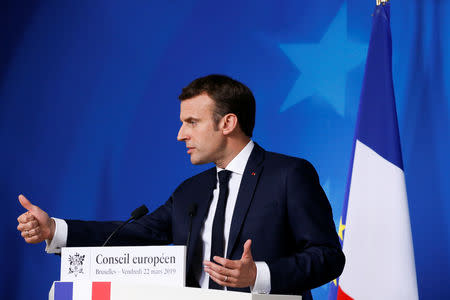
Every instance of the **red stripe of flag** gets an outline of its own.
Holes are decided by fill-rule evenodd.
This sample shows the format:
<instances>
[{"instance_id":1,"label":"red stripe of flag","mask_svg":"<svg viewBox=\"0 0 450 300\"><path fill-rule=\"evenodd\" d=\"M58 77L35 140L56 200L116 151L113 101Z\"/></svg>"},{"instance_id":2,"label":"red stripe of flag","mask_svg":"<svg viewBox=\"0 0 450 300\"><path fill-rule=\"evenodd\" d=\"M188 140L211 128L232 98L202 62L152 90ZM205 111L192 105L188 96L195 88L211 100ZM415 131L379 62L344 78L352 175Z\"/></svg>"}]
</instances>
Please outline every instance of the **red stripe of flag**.
<instances>
[{"instance_id":1,"label":"red stripe of flag","mask_svg":"<svg viewBox=\"0 0 450 300\"><path fill-rule=\"evenodd\" d=\"M92 282L92 300L110 300L111 284L111 282Z\"/></svg>"},{"instance_id":2,"label":"red stripe of flag","mask_svg":"<svg viewBox=\"0 0 450 300\"><path fill-rule=\"evenodd\" d=\"M339 285L338 287L337 300L354 300L354 299L347 295L340 287Z\"/></svg>"}]
</instances>

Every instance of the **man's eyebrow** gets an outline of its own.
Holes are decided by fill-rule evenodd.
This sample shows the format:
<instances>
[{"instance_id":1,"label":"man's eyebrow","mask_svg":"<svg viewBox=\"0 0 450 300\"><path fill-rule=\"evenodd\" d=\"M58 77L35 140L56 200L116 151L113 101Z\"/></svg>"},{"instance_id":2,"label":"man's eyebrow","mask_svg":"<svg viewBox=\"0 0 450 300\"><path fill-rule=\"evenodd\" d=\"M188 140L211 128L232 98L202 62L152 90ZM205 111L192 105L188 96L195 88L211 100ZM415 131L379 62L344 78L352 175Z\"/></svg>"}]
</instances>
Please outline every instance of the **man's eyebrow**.
<instances>
[{"instance_id":1,"label":"man's eyebrow","mask_svg":"<svg viewBox=\"0 0 450 300\"><path fill-rule=\"evenodd\" d=\"M199 121L199 119L194 117L189 117L181 121L188 122L195 121Z\"/></svg>"}]
</instances>

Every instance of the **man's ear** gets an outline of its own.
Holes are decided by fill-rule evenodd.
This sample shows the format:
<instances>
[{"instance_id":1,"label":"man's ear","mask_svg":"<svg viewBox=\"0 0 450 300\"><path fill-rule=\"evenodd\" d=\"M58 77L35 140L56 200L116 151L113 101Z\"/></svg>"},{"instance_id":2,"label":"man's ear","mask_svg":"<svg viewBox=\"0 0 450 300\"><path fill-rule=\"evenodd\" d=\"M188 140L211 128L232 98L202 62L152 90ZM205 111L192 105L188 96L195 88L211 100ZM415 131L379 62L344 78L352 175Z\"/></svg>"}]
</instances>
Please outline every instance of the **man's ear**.
<instances>
[{"instance_id":1,"label":"man's ear","mask_svg":"<svg viewBox=\"0 0 450 300\"><path fill-rule=\"evenodd\" d=\"M236 130L237 130L239 126L238 123L238 119L236 115L232 113L229 113L222 118L222 131L224 135L228 135L232 133Z\"/></svg>"}]
</instances>

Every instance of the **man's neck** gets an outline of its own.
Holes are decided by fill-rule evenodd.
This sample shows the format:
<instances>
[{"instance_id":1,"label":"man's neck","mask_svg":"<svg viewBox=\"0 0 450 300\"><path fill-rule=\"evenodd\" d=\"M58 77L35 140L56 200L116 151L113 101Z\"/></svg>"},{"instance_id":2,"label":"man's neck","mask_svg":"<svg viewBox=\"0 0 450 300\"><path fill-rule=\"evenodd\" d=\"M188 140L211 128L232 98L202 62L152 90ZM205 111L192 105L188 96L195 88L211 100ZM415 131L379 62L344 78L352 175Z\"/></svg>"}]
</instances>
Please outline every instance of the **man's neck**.
<instances>
[{"instance_id":1,"label":"man's neck","mask_svg":"<svg viewBox=\"0 0 450 300\"><path fill-rule=\"evenodd\" d=\"M250 141L249 137L245 136L245 137L238 139L230 139L227 144L227 148L228 150L223 159L215 162L216 166L220 168L225 169L228 164L235 158Z\"/></svg>"}]
</instances>

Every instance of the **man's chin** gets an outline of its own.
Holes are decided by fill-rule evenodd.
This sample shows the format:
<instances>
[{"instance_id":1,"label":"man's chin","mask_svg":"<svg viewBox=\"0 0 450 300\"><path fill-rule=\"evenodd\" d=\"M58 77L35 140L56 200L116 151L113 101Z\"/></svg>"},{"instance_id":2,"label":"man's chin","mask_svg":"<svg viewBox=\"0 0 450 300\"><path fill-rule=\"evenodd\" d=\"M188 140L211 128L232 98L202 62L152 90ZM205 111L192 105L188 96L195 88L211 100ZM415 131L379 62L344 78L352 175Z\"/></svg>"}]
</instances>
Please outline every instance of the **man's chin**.
<instances>
[{"instance_id":1,"label":"man's chin","mask_svg":"<svg viewBox=\"0 0 450 300\"><path fill-rule=\"evenodd\" d=\"M191 164L196 165L201 165L206 164L212 162L210 161L209 161L197 159L191 156L191 159L190 157Z\"/></svg>"}]
</instances>

